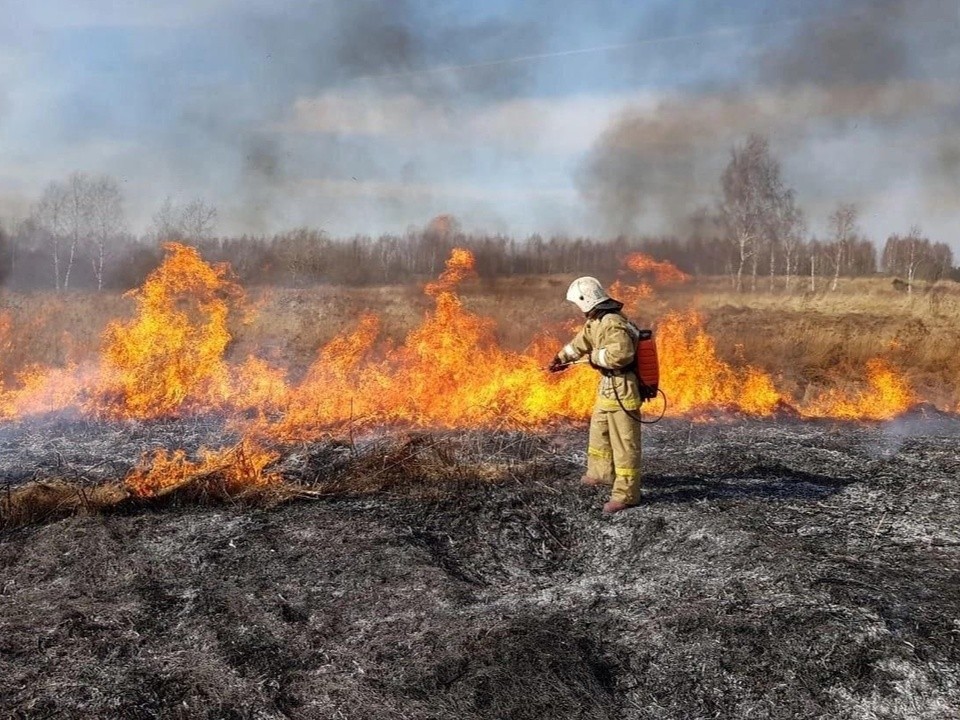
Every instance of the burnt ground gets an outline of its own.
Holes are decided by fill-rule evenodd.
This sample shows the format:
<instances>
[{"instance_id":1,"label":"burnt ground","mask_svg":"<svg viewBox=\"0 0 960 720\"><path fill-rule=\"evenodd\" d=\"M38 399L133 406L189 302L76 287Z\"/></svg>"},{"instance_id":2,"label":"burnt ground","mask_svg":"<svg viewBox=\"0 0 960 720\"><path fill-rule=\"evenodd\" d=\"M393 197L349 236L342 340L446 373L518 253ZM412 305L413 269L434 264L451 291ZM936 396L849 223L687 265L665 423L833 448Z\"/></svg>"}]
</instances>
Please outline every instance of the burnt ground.
<instances>
[{"instance_id":1,"label":"burnt ground","mask_svg":"<svg viewBox=\"0 0 960 720\"><path fill-rule=\"evenodd\" d=\"M646 432L644 505L609 519L599 514L603 493L577 486L585 431L571 428L546 434L490 433L364 439L299 447L280 464L284 475L322 490L323 499L293 501L273 508L176 506L67 519L0 534L0 717L41 718L956 718L960 712L960 421L917 417L884 425L739 420L697 424L668 420ZM6 428L0 470L9 482L65 475L80 483L100 481L128 468L146 441L197 443L218 431L217 425L94 428L58 424ZM351 494L338 479L357 466L376 480L376 492ZM104 442L117 452L103 458Z\"/></svg>"}]
</instances>

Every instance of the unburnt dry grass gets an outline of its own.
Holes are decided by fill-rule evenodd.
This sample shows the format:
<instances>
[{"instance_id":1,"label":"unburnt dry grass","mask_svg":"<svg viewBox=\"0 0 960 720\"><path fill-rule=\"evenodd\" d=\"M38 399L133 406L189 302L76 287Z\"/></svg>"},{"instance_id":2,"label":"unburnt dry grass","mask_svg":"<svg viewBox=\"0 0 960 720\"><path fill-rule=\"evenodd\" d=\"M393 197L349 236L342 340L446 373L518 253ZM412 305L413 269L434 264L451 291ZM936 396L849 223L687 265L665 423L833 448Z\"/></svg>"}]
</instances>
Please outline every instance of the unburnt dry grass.
<instances>
[{"instance_id":1,"label":"unburnt dry grass","mask_svg":"<svg viewBox=\"0 0 960 720\"><path fill-rule=\"evenodd\" d=\"M198 508L183 497L156 507L132 507L6 531L0 541L0 715L13 717L222 718L708 718L953 718L960 710L960 557L957 420L917 417L879 426L732 420L706 425L667 420L645 433L645 504L608 520L598 512L604 494L575 484L583 459L582 428L540 433L397 433L301 446L282 458L275 469L316 495L265 509L233 504ZM93 441L71 453L60 448L62 469L85 461Z\"/></svg>"}]
</instances>

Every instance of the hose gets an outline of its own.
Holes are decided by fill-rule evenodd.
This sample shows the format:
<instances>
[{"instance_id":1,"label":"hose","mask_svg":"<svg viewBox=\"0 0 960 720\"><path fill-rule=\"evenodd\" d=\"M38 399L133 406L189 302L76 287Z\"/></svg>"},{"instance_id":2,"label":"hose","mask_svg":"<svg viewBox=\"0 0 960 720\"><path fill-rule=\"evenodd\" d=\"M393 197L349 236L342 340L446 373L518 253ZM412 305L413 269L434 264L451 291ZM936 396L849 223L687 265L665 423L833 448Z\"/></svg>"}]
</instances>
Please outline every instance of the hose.
<instances>
[{"instance_id":1,"label":"hose","mask_svg":"<svg viewBox=\"0 0 960 720\"><path fill-rule=\"evenodd\" d=\"M617 390L615 381L610 383L617 401L622 410L626 413L628 417L641 424L655 424L663 419L667 405L667 398L663 390L658 388L657 393L663 396L663 406L660 414L655 420L644 420L642 416L642 412L638 410L636 414L624 406ZM609 377L615 377L611 375Z\"/></svg>"}]
</instances>

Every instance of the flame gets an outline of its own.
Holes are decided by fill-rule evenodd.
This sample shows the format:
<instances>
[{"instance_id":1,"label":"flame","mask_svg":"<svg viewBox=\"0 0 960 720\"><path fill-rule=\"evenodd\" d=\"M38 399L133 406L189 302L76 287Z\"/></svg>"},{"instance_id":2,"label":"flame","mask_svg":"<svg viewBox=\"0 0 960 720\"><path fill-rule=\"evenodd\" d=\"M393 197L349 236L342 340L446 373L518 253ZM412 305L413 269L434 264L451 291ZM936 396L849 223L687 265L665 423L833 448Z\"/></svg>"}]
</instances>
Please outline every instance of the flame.
<instances>
[{"instance_id":1,"label":"flame","mask_svg":"<svg viewBox=\"0 0 960 720\"><path fill-rule=\"evenodd\" d=\"M79 410L83 407L82 399L88 384L77 366L71 365L56 370L34 365L28 367L16 374L16 389L0 392L0 418L11 419L47 412L51 410L73 408Z\"/></svg>"},{"instance_id":2,"label":"flame","mask_svg":"<svg viewBox=\"0 0 960 720\"><path fill-rule=\"evenodd\" d=\"M0 313L0 359L2 363L0 367L0 418L10 417L15 414L13 408L8 406L10 400L7 388L10 372L8 362L13 344L13 325L12 316L9 311L3 310Z\"/></svg>"},{"instance_id":3,"label":"flame","mask_svg":"<svg viewBox=\"0 0 960 720\"><path fill-rule=\"evenodd\" d=\"M652 286L644 282L634 285L624 282L618 279L611 284L609 290L610 295L624 304L625 308L633 310L638 308L641 301L652 298L654 294L654 290Z\"/></svg>"},{"instance_id":4,"label":"flame","mask_svg":"<svg viewBox=\"0 0 960 720\"><path fill-rule=\"evenodd\" d=\"M124 481L125 486L134 496L142 498L158 497L190 484L203 481L214 482L219 491L231 495L279 483L281 479L280 474L266 471L266 467L278 459L279 454L267 451L246 439L235 446L218 450L201 449L200 460L195 462L188 460L183 450L159 450L151 456L145 457L138 466L128 474Z\"/></svg>"},{"instance_id":5,"label":"flame","mask_svg":"<svg viewBox=\"0 0 960 720\"><path fill-rule=\"evenodd\" d=\"M710 407L732 408L754 415L770 415L782 400L769 376L759 369L750 366L739 372L718 357L714 340L705 330L702 317L694 311L669 313L657 326L657 338L661 369L661 384L669 400L670 412L674 414L697 412Z\"/></svg>"},{"instance_id":6,"label":"flame","mask_svg":"<svg viewBox=\"0 0 960 720\"><path fill-rule=\"evenodd\" d=\"M194 248L169 243L164 261L134 293L135 312L131 320L111 322L103 335L102 358L90 367L71 364L59 369L29 367L11 378L6 366L0 387L0 419L62 409L106 417L145 419L214 411L231 416L233 430L248 438L243 457L259 457L258 443L307 441L348 426L365 427L394 423L431 427L539 427L557 421L588 418L595 399L596 375L588 367L576 367L556 376L545 372L545 365L568 338L542 332L523 353L502 348L494 321L470 311L457 292L462 282L474 276L474 256L464 249L453 250L441 275L423 288L433 304L420 323L397 346L380 340L380 318L370 311L350 320L347 328L318 351L314 362L300 381L292 384L285 370L253 355L238 364L227 361L231 320L249 318L243 294L224 265L208 265ZM732 410L759 416L770 415L785 402L771 377L757 367L735 367L722 359L698 312L667 313L655 326L661 363L661 385L669 399L668 414L698 416L711 409ZM868 390L849 396L833 389L800 409L813 417L882 418L904 411L915 398L895 369L878 360L867 365ZM193 476L220 456L210 450L197 465L181 454L160 454L129 480L135 488L168 487L154 478ZM663 284L683 282L688 277L673 266L636 253L625 260L629 270ZM9 314L0 313L0 353L9 354L13 336ZM620 281L624 299L650 297L652 285Z\"/></svg>"},{"instance_id":7,"label":"flame","mask_svg":"<svg viewBox=\"0 0 960 720\"><path fill-rule=\"evenodd\" d=\"M101 408L106 414L142 419L174 415L187 403L204 407L219 406L229 395L229 374L223 358L231 337L227 327L230 303L243 297L242 290L229 279L227 265L211 265L203 261L195 248L171 243L166 245L167 255L159 268L149 275L142 288L130 294L136 302L137 314L130 322L113 322L106 329L102 366Z\"/></svg>"},{"instance_id":8,"label":"flame","mask_svg":"<svg viewBox=\"0 0 960 720\"><path fill-rule=\"evenodd\" d=\"M640 301L651 299L654 295L654 286L667 286L684 283L690 280L690 276L680 270L670 262L658 261L643 253L637 252L629 255L625 258L624 263L631 272L640 277L640 281L635 280L630 282L618 279L609 288L611 296L621 301L628 309L636 309Z\"/></svg>"},{"instance_id":9,"label":"flame","mask_svg":"<svg viewBox=\"0 0 960 720\"><path fill-rule=\"evenodd\" d=\"M261 415L274 414L280 411L286 402L289 391L286 370L272 366L263 359L250 355L239 367L235 368L231 374L229 397L231 407L239 412L254 411Z\"/></svg>"},{"instance_id":10,"label":"flame","mask_svg":"<svg viewBox=\"0 0 960 720\"><path fill-rule=\"evenodd\" d=\"M285 441L303 441L315 438L321 426L329 426L362 419L376 404L376 398L364 402L364 396L356 392L364 380L373 380L377 370L368 368L361 377L359 373L361 362L371 351L379 331L379 318L371 313L364 313L353 331L336 337L323 347L300 385L288 393L281 420L274 422L260 423L259 432Z\"/></svg>"},{"instance_id":11,"label":"flame","mask_svg":"<svg viewBox=\"0 0 960 720\"><path fill-rule=\"evenodd\" d=\"M625 263L630 270L639 275L649 275L653 277L653 284L661 286L684 283L690 280L690 276L680 270L672 263L656 260L645 254L637 252L630 255L626 258Z\"/></svg>"},{"instance_id":12,"label":"flame","mask_svg":"<svg viewBox=\"0 0 960 720\"><path fill-rule=\"evenodd\" d=\"M841 419L862 419L883 420L892 419L906 410L917 401L913 392L902 375L883 359L876 358L869 361L866 366L867 376L867 389L847 394L835 388L831 388L803 408L803 414L812 417L827 417Z\"/></svg>"},{"instance_id":13,"label":"flame","mask_svg":"<svg viewBox=\"0 0 960 720\"><path fill-rule=\"evenodd\" d=\"M497 426L536 426L559 418L586 416L592 403L594 389L582 370L557 378L545 373L543 355L519 354L500 348L492 321L465 310L455 288L473 274L474 258L468 251L455 250L437 281L426 285L425 292L434 299L434 307L399 347L382 350L380 358L374 357L379 324L376 315L363 314L352 332L339 336L322 349L303 382L292 391L281 422L261 426L258 431L284 441L309 439L323 429L347 423L363 424L402 423L434 427ZM552 354L559 345L554 340Z\"/></svg>"}]
</instances>

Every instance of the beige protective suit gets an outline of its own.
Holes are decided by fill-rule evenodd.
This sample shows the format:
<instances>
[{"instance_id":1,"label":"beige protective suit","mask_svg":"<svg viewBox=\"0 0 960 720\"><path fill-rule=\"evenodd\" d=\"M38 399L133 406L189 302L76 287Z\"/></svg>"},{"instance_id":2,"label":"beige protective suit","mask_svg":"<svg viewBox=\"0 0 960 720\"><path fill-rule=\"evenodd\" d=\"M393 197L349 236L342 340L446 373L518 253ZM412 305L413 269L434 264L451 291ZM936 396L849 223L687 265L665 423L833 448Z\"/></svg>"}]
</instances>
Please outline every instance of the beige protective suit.
<instances>
[{"instance_id":1,"label":"beige protective suit","mask_svg":"<svg viewBox=\"0 0 960 720\"><path fill-rule=\"evenodd\" d=\"M590 361L595 367L614 372L601 378L589 430L587 477L612 486L611 500L631 505L638 503L640 490L641 424L625 412L623 407L636 414L641 404L638 379L632 368L638 336L638 329L619 312L608 312L598 319L588 319L584 327L557 355L562 362L573 362L589 354ZM623 406L618 403L615 390Z\"/></svg>"}]
</instances>

